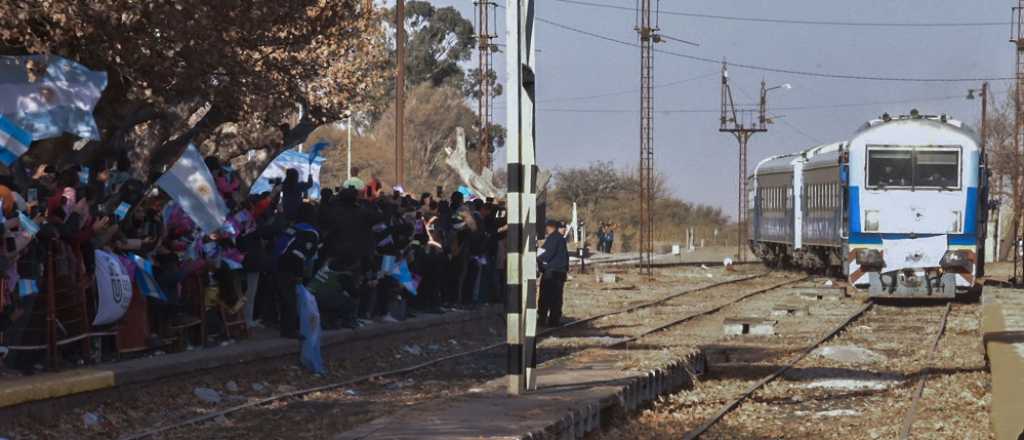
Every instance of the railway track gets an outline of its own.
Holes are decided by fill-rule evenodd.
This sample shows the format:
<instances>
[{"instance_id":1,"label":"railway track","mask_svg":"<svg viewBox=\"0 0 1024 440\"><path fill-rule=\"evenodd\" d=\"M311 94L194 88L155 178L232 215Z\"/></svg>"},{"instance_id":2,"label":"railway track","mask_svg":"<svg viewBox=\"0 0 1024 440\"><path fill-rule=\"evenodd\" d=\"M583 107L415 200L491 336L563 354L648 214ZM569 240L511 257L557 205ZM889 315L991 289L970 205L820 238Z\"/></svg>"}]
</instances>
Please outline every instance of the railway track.
<instances>
[{"instance_id":1,"label":"railway track","mask_svg":"<svg viewBox=\"0 0 1024 440\"><path fill-rule=\"evenodd\" d=\"M697 267L704 266L713 267L722 265L723 261L658 261L656 258L651 267L658 268L689 267ZM627 257L585 262L587 267L627 267L639 263L639 257ZM761 261L741 261L731 263L735 266L743 266L761 264ZM580 265L579 259L570 262L570 267L579 269Z\"/></svg>"},{"instance_id":2,"label":"railway track","mask_svg":"<svg viewBox=\"0 0 1024 440\"><path fill-rule=\"evenodd\" d=\"M505 343L496 343L479 348L440 357L410 366L368 374L333 383L278 394L215 411L121 437L122 440L144 439L191 425L199 424L252 408L268 405L280 401L300 398L306 395L355 385L388 377L400 376L429 368L442 363L467 358L504 347ZM733 287L738 284L751 281L758 282L773 272L763 272L757 274L684 290L650 301L595 315L566 323L558 327L549 328L538 332L538 339L542 339L612 316L631 313L664 305L669 305L675 300L698 293ZM597 348L612 348L634 342L642 338L671 328L704 316L710 315L755 296L809 278L805 276L769 285L735 295L729 295L726 300L715 305L670 321L651 326L625 339L615 341Z\"/></svg>"},{"instance_id":3,"label":"railway track","mask_svg":"<svg viewBox=\"0 0 1024 440\"><path fill-rule=\"evenodd\" d=\"M730 413L739 408L747 399L752 399L754 394L770 383L778 379L824 344L840 334L854 323L859 321L867 312L878 305L873 301L865 304L850 314L839 323L783 365L747 388L738 396L728 401L712 415L708 417L696 428L686 434L683 438L687 440L697 439L707 433ZM899 439L904 440L909 439L910 435L918 410L928 374L926 373L917 378L911 396L911 403L909 408L903 416ZM933 359L938 351L940 340L945 333L947 321L952 307L951 302L943 309L936 332L932 335L930 349L927 355Z\"/></svg>"},{"instance_id":4,"label":"railway track","mask_svg":"<svg viewBox=\"0 0 1024 440\"><path fill-rule=\"evenodd\" d=\"M918 380L917 384L913 392L911 405L904 417L900 433L900 439L905 440L909 439L918 411L928 375L924 373ZM948 303L943 313L938 329L933 338L929 353L929 357L933 360L938 351L940 341L945 333L949 316L952 309L952 303Z\"/></svg>"}]
</instances>

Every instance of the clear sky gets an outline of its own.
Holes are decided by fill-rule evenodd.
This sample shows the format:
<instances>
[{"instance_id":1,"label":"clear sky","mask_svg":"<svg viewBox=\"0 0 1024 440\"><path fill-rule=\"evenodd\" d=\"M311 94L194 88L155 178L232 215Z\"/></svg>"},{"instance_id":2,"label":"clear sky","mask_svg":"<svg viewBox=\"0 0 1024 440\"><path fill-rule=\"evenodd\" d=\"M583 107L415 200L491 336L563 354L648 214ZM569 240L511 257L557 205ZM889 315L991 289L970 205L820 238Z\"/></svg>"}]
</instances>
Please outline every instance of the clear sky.
<instances>
[{"instance_id":1,"label":"clear sky","mask_svg":"<svg viewBox=\"0 0 1024 440\"><path fill-rule=\"evenodd\" d=\"M1013 76L1014 47L1008 42L1011 0L863 0L852 2L809 0L764 1L744 0L716 0L678 1L662 0L660 26L664 35L700 43L699 48L672 41L657 45L658 49L717 60L725 57L731 62L813 72L893 77L968 78L1000 78ZM538 67L538 154L541 167L580 166L596 160L607 160L623 166L635 166L639 153L639 49L575 33L542 22L537 24ZM799 150L813 145L846 139L860 124L885 112L899 114L916 107L924 113L947 113L974 125L979 118L980 100L966 101L967 88L980 88L980 82L896 82L817 78L732 67L729 75L737 102L753 103L763 78L771 85L790 83L794 88L769 92L769 111L782 117L767 133L755 135L750 144L750 167L765 156ZM721 207L731 215L736 211L737 143L731 135L718 132L719 65L655 53L654 84L674 83L655 90L655 167L668 176L671 190L683 199ZM544 19L621 40L637 42L634 12L565 3L557 0L537 0L537 15ZM988 26L907 27L829 26L729 21L667 14L675 12L794 20L901 23L1008 23ZM469 19L474 17L472 0L434 0L436 5L454 5ZM636 0L583 0L593 3L633 8ZM504 42L504 8L497 9L499 44ZM993 95L1006 93L1010 81L992 81ZM505 123L505 99L496 101L495 119ZM494 65L504 83L504 54L497 54ZM703 110L707 112L668 113L664 110ZM590 99L568 99L624 92Z\"/></svg>"}]
</instances>

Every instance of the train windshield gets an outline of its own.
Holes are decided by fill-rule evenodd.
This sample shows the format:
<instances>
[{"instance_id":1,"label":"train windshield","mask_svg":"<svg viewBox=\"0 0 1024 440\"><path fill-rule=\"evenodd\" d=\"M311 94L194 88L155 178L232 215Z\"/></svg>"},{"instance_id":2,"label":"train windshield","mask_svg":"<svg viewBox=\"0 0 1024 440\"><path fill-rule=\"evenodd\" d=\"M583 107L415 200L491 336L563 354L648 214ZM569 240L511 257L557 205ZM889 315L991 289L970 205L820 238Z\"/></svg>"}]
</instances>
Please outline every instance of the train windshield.
<instances>
[{"instance_id":1,"label":"train windshield","mask_svg":"<svg viewBox=\"0 0 1024 440\"><path fill-rule=\"evenodd\" d=\"M900 148L883 147L879 148L869 148L867 170L869 188L947 189L959 188L959 166L960 150L949 148Z\"/></svg>"},{"instance_id":2,"label":"train windshield","mask_svg":"<svg viewBox=\"0 0 1024 440\"><path fill-rule=\"evenodd\" d=\"M958 187L959 163L959 151L918 151L916 155L915 170L915 187L941 188L945 189Z\"/></svg>"},{"instance_id":3,"label":"train windshield","mask_svg":"<svg viewBox=\"0 0 1024 440\"><path fill-rule=\"evenodd\" d=\"M911 187L913 182L913 150L869 150L868 155L868 187Z\"/></svg>"}]
</instances>

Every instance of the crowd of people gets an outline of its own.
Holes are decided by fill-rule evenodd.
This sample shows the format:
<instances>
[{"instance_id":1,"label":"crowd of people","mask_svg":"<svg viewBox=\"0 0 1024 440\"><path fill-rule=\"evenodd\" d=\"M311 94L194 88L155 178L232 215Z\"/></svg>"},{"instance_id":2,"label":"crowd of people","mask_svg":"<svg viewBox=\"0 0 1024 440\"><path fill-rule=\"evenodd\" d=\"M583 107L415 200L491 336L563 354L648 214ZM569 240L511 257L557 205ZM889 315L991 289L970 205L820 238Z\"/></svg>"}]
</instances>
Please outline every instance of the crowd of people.
<instances>
[{"instance_id":1,"label":"crowd of people","mask_svg":"<svg viewBox=\"0 0 1024 440\"><path fill-rule=\"evenodd\" d=\"M373 321L399 321L418 313L434 313L504 301L506 216L503 204L489 198L467 200L463 192L408 194L400 186L387 190L376 176L363 181L357 168L339 188L321 188L318 201L307 196L314 179L290 168L283 179L272 181L272 190L258 194L242 195L240 178L231 167L210 156L205 161L230 212L223 229L204 233L171 197L132 177L129 161L124 157L113 163L101 162L58 170L42 163L24 180L0 175L0 208L6 220L4 234L6 246L0 250L0 269L5 279L0 297L0 348L38 345L38 309L46 306L39 293L45 290L45 270L54 270L49 253L59 252L84 274L94 274L96 249L116 255L127 264L145 265L161 295L145 295L148 337L155 347L170 327L193 318L195 309L208 314L210 340L225 333L218 309L240 314L249 328L274 327L282 337L301 339L296 287L303 286L315 297L323 329L355 328ZM553 326L560 320L562 287L569 262L564 239L548 239L540 255L542 320ZM0 350L7 366L27 373L39 368L44 351ZM202 296L187 295L184 283L191 277L206 286ZM75 345L63 347L65 359L75 359ZM550 224L549 233L560 225Z\"/></svg>"}]
</instances>

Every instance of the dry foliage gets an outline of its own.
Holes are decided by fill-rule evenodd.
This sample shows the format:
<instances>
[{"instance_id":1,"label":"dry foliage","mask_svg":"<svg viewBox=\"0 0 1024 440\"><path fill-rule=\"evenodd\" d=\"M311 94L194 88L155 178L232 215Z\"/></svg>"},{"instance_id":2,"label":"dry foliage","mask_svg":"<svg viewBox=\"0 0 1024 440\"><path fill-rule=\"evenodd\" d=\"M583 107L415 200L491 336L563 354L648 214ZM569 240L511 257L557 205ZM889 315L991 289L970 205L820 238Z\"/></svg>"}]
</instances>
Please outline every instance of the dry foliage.
<instances>
[{"instance_id":1,"label":"dry foliage","mask_svg":"<svg viewBox=\"0 0 1024 440\"><path fill-rule=\"evenodd\" d=\"M595 162L586 167L562 169L557 170L554 175L554 184L550 190L548 217L568 221L571 215L572 202L577 203L578 215L585 221L588 235L592 238L601 223L615 224L616 240L615 248L625 251L635 250L639 232L639 178L635 169L618 169L610 162ZM684 243L685 231L692 226L698 239L705 238L708 245L714 244L715 230L719 231L718 240L725 244L728 219L719 208L685 202L670 194L664 176L659 173L655 179L654 189L655 241L667 245Z\"/></svg>"},{"instance_id":2,"label":"dry foliage","mask_svg":"<svg viewBox=\"0 0 1024 440\"><path fill-rule=\"evenodd\" d=\"M414 192L433 192L437 185L442 185L448 192L453 191L460 183L455 172L445 164L445 147L454 147L457 127L473 128L476 116L458 90L448 87L434 87L428 81L410 90L406 98L404 142L405 152L405 189ZM395 114L393 103L365 135L353 134L353 165L362 168L361 177L365 180L374 174L387 185L394 183L395 143ZM328 153L333 160L328 160L323 167L321 180L328 186L339 185L345 178L345 144L341 143L339 148ZM471 164L477 161L478 150L469 150ZM338 139L343 136L343 130L338 130Z\"/></svg>"},{"instance_id":3,"label":"dry foliage","mask_svg":"<svg viewBox=\"0 0 1024 440\"><path fill-rule=\"evenodd\" d=\"M204 149L225 158L243 155L248 148L280 149L281 136L276 127L285 122L294 126L297 106L301 103L312 121L337 120L345 109L358 108L379 94L384 85L382 71L387 64L382 12L369 0L298 0L288 1L248 0L178 0L135 2L107 0L0 0L0 54L51 53L67 57L94 69L107 71L111 81L95 113L104 138L76 156L67 156L71 139L61 138L31 152L39 161L82 160L108 156L118 150L130 150L141 175L147 174L149 163L170 162L192 134L200 141L214 135L218 141Z\"/></svg>"}]
</instances>

